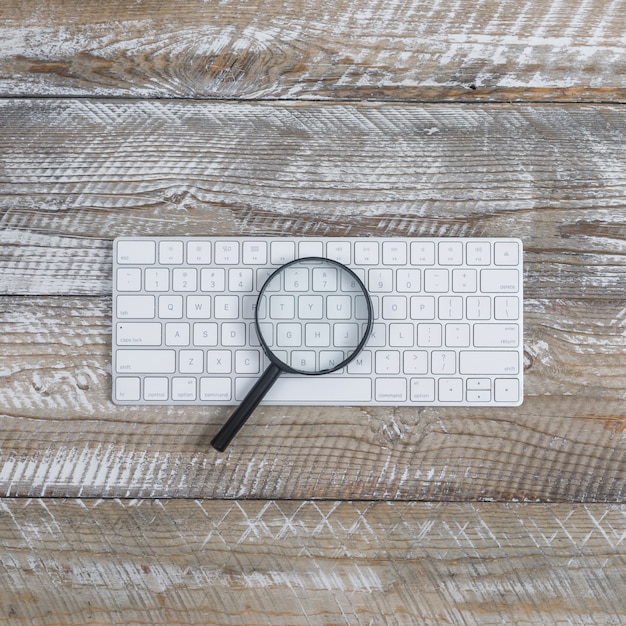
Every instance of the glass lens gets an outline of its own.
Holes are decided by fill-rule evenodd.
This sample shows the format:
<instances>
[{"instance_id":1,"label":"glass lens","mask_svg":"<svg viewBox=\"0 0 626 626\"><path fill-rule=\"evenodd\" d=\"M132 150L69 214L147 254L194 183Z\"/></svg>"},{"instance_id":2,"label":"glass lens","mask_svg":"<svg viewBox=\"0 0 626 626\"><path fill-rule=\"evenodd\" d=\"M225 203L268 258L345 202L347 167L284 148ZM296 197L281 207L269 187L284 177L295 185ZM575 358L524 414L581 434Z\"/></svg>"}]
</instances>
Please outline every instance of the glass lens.
<instances>
[{"instance_id":1,"label":"glass lens","mask_svg":"<svg viewBox=\"0 0 626 626\"><path fill-rule=\"evenodd\" d=\"M323 258L298 259L278 269L266 282L258 298L256 313L257 334L269 358L285 370L305 374L324 374L339 369L348 363L361 349L368 338L372 323L372 308L368 293L357 275L342 264Z\"/></svg>"}]
</instances>

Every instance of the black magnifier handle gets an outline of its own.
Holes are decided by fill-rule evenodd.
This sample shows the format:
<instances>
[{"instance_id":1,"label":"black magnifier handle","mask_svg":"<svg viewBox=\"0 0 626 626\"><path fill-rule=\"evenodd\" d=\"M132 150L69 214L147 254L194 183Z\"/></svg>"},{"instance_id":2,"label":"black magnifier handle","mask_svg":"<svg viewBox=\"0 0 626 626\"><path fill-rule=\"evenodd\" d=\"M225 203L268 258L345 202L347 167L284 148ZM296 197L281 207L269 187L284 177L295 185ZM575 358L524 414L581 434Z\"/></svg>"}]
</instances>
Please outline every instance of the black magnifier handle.
<instances>
[{"instance_id":1,"label":"black magnifier handle","mask_svg":"<svg viewBox=\"0 0 626 626\"><path fill-rule=\"evenodd\" d=\"M218 451L223 452L254 410L258 405L274 383L282 371L280 367L272 362L265 371L261 377L254 385L231 416L211 442L211 445Z\"/></svg>"}]
</instances>

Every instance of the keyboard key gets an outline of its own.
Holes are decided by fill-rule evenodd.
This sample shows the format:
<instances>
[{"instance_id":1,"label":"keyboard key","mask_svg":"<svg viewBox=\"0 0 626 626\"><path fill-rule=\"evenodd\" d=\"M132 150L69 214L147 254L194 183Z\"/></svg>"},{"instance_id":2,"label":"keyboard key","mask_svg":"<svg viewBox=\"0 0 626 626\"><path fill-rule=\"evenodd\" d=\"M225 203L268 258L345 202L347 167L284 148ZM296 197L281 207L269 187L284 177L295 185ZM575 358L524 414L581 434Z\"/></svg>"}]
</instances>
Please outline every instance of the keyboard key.
<instances>
[{"instance_id":1,"label":"keyboard key","mask_svg":"<svg viewBox=\"0 0 626 626\"><path fill-rule=\"evenodd\" d=\"M243 263L253 265L264 265L267 261L267 246L266 242L258 241L245 241L243 244Z\"/></svg>"},{"instance_id":2,"label":"keyboard key","mask_svg":"<svg viewBox=\"0 0 626 626\"><path fill-rule=\"evenodd\" d=\"M231 351L225 350L209 350L207 353L207 373L230 373L232 368L232 355Z\"/></svg>"},{"instance_id":3,"label":"keyboard key","mask_svg":"<svg viewBox=\"0 0 626 626\"><path fill-rule=\"evenodd\" d=\"M372 352L368 350L363 350L348 364L347 369L350 374L370 374L372 371Z\"/></svg>"},{"instance_id":4,"label":"keyboard key","mask_svg":"<svg viewBox=\"0 0 626 626\"><path fill-rule=\"evenodd\" d=\"M411 401L420 403L427 402L435 402L435 380L431 378L412 378L410 382L410 397Z\"/></svg>"},{"instance_id":5,"label":"keyboard key","mask_svg":"<svg viewBox=\"0 0 626 626\"><path fill-rule=\"evenodd\" d=\"M155 301L154 296L138 296L121 295L117 297L116 306L116 313L118 318L123 319L151 319L155 317Z\"/></svg>"},{"instance_id":6,"label":"keyboard key","mask_svg":"<svg viewBox=\"0 0 626 626\"><path fill-rule=\"evenodd\" d=\"M165 401L169 399L169 379L166 377L146 377L144 380L144 399L148 401Z\"/></svg>"},{"instance_id":7,"label":"keyboard key","mask_svg":"<svg viewBox=\"0 0 626 626\"><path fill-rule=\"evenodd\" d=\"M215 243L215 263L221 265L236 265L239 261L239 242L235 241L220 241Z\"/></svg>"},{"instance_id":8,"label":"keyboard key","mask_svg":"<svg viewBox=\"0 0 626 626\"><path fill-rule=\"evenodd\" d=\"M442 344L442 325L440 324L420 323L422 324L418 324L417 345L421 347L440 347Z\"/></svg>"},{"instance_id":9,"label":"keyboard key","mask_svg":"<svg viewBox=\"0 0 626 626\"><path fill-rule=\"evenodd\" d=\"M147 349L133 350L122 349L117 351L116 370L119 373L142 373L146 374L157 373L174 373L176 368L176 352L173 350L151 350Z\"/></svg>"},{"instance_id":10,"label":"keyboard key","mask_svg":"<svg viewBox=\"0 0 626 626\"><path fill-rule=\"evenodd\" d=\"M467 307L466 315L468 320L483 320L490 319L491 315L491 298L484 296L473 296L466 299L466 309Z\"/></svg>"},{"instance_id":11,"label":"keyboard key","mask_svg":"<svg viewBox=\"0 0 626 626\"><path fill-rule=\"evenodd\" d=\"M403 372L406 374L428 374L428 352L426 351L406 350L403 354Z\"/></svg>"},{"instance_id":12,"label":"keyboard key","mask_svg":"<svg viewBox=\"0 0 626 626\"><path fill-rule=\"evenodd\" d=\"M276 344L280 347L298 347L302 345L302 327L300 323L279 323L276 328L277 336Z\"/></svg>"},{"instance_id":13,"label":"keyboard key","mask_svg":"<svg viewBox=\"0 0 626 626\"><path fill-rule=\"evenodd\" d=\"M169 270L162 268L147 268L145 271L145 291L164 292L169 291Z\"/></svg>"},{"instance_id":14,"label":"keyboard key","mask_svg":"<svg viewBox=\"0 0 626 626\"><path fill-rule=\"evenodd\" d=\"M476 270L468 269L455 269L452 273L452 290L457 293L473 293L477 291L477 275Z\"/></svg>"},{"instance_id":15,"label":"keyboard key","mask_svg":"<svg viewBox=\"0 0 626 626\"><path fill-rule=\"evenodd\" d=\"M328 242L326 247L327 251L327 258L334 260L346 265L350 264L351 260L351 245L349 241L333 241Z\"/></svg>"},{"instance_id":16,"label":"keyboard key","mask_svg":"<svg viewBox=\"0 0 626 626\"><path fill-rule=\"evenodd\" d=\"M323 309L324 301L322 296L312 295L298 297L298 314L300 318L304 320L311 319L321 319L323 316Z\"/></svg>"},{"instance_id":17,"label":"keyboard key","mask_svg":"<svg viewBox=\"0 0 626 626\"><path fill-rule=\"evenodd\" d=\"M231 401L231 378L215 377L210 378L200 378L200 399L207 402L216 401Z\"/></svg>"},{"instance_id":18,"label":"keyboard key","mask_svg":"<svg viewBox=\"0 0 626 626\"><path fill-rule=\"evenodd\" d=\"M461 320L463 317L463 298L458 296L441 296L438 300L438 310L440 318L446 320Z\"/></svg>"},{"instance_id":19,"label":"keyboard key","mask_svg":"<svg viewBox=\"0 0 626 626\"><path fill-rule=\"evenodd\" d=\"M273 295L269 297L270 319L273 320L282 320L293 319L295 316L295 300L294 296L288 295Z\"/></svg>"},{"instance_id":20,"label":"keyboard key","mask_svg":"<svg viewBox=\"0 0 626 626\"><path fill-rule=\"evenodd\" d=\"M382 318L388 320L403 320L407 318L407 300L405 296L386 296L382 298Z\"/></svg>"},{"instance_id":21,"label":"keyboard key","mask_svg":"<svg viewBox=\"0 0 626 626\"><path fill-rule=\"evenodd\" d=\"M258 374L260 371L260 353L256 350L239 350L235 352L235 372L245 374Z\"/></svg>"},{"instance_id":22,"label":"keyboard key","mask_svg":"<svg viewBox=\"0 0 626 626\"><path fill-rule=\"evenodd\" d=\"M432 357L431 372L436 375L447 374L456 374L456 353L452 351L432 351Z\"/></svg>"},{"instance_id":23,"label":"keyboard key","mask_svg":"<svg viewBox=\"0 0 626 626\"><path fill-rule=\"evenodd\" d=\"M382 347L386 346L386 325L382 323L376 323L376 322L372 324L372 329L367 344L370 347Z\"/></svg>"},{"instance_id":24,"label":"keyboard key","mask_svg":"<svg viewBox=\"0 0 626 626\"><path fill-rule=\"evenodd\" d=\"M204 372L204 353L200 350L181 350L179 354L179 370L181 373L200 374Z\"/></svg>"},{"instance_id":25,"label":"keyboard key","mask_svg":"<svg viewBox=\"0 0 626 626\"><path fill-rule=\"evenodd\" d=\"M449 272L445 269L426 269L424 272L424 290L429 293L446 293L449 289Z\"/></svg>"},{"instance_id":26,"label":"keyboard key","mask_svg":"<svg viewBox=\"0 0 626 626\"><path fill-rule=\"evenodd\" d=\"M176 377L172 379L172 396L173 400L184 401L193 401L196 399L197 387L196 379L192 377Z\"/></svg>"},{"instance_id":27,"label":"keyboard key","mask_svg":"<svg viewBox=\"0 0 626 626\"><path fill-rule=\"evenodd\" d=\"M359 344L361 337L359 330L359 325L355 323L336 323L332 325L333 333L333 346L340 348L346 348L346 350L352 350Z\"/></svg>"},{"instance_id":28,"label":"keyboard key","mask_svg":"<svg viewBox=\"0 0 626 626\"><path fill-rule=\"evenodd\" d=\"M159 296L159 317L163 319L179 319L183 317L183 297L176 295Z\"/></svg>"},{"instance_id":29,"label":"keyboard key","mask_svg":"<svg viewBox=\"0 0 626 626\"><path fill-rule=\"evenodd\" d=\"M515 320L519 319L519 299L514 296L498 296L494 298L495 319L500 320Z\"/></svg>"},{"instance_id":30,"label":"keyboard key","mask_svg":"<svg viewBox=\"0 0 626 626\"><path fill-rule=\"evenodd\" d=\"M517 347L519 343L519 328L517 324L474 324L474 345L477 347L508 347L510 348Z\"/></svg>"},{"instance_id":31,"label":"keyboard key","mask_svg":"<svg viewBox=\"0 0 626 626\"><path fill-rule=\"evenodd\" d=\"M440 378L438 386L439 402L452 402L459 403L463 401L463 380L459 378Z\"/></svg>"},{"instance_id":32,"label":"keyboard key","mask_svg":"<svg viewBox=\"0 0 626 626\"><path fill-rule=\"evenodd\" d=\"M200 290L206 292L223 292L225 289L225 270L221 268L215 269L201 269L201 283Z\"/></svg>"},{"instance_id":33,"label":"keyboard key","mask_svg":"<svg viewBox=\"0 0 626 626\"><path fill-rule=\"evenodd\" d=\"M133 323L118 323L116 327L116 344L122 346L127 345L144 346L161 346L161 324L157 322Z\"/></svg>"},{"instance_id":34,"label":"keyboard key","mask_svg":"<svg viewBox=\"0 0 626 626\"><path fill-rule=\"evenodd\" d=\"M321 241L303 241L298 244L299 258L315 257L320 258L324 257L323 244Z\"/></svg>"},{"instance_id":35,"label":"keyboard key","mask_svg":"<svg viewBox=\"0 0 626 626\"><path fill-rule=\"evenodd\" d=\"M195 265L208 265L211 261L211 241L191 240L187 244L187 263Z\"/></svg>"},{"instance_id":36,"label":"keyboard key","mask_svg":"<svg viewBox=\"0 0 626 626\"><path fill-rule=\"evenodd\" d=\"M283 265L295 259L295 243L287 241L273 241L270 246L270 262L275 265Z\"/></svg>"},{"instance_id":37,"label":"keyboard key","mask_svg":"<svg viewBox=\"0 0 626 626\"><path fill-rule=\"evenodd\" d=\"M353 316L352 311L352 296L337 296L329 295L326 300L327 317L332 320L345 320L352 319Z\"/></svg>"},{"instance_id":38,"label":"keyboard key","mask_svg":"<svg viewBox=\"0 0 626 626\"><path fill-rule=\"evenodd\" d=\"M187 296L186 301L186 314L189 319L209 319L211 314L210 296L193 295L195 296Z\"/></svg>"},{"instance_id":39,"label":"keyboard key","mask_svg":"<svg viewBox=\"0 0 626 626\"><path fill-rule=\"evenodd\" d=\"M481 270L481 291L485 293L512 292L517 292L519 289L519 273L517 269L511 270L496 269L492 270Z\"/></svg>"},{"instance_id":40,"label":"keyboard key","mask_svg":"<svg viewBox=\"0 0 626 626\"><path fill-rule=\"evenodd\" d=\"M246 324L242 322L226 322L221 325L221 342L223 346L246 346Z\"/></svg>"},{"instance_id":41,"label":"keyboard key","mask_svg":"<svg viewBox=\"0 0 626 626\"><path fill-rule=\"evenodd\" d=\"M475 375L502 374L516 375L519 371L519 362L520 358L518 352L508 351L460 351L460 365L459 370L461 374Z\"/></svg>"},{"instance_id":42,"label":"keyboard key","mask_svg":"<svg viewBox=\"0 0 626 626\"><path fill-rule=\"evenodd\" d=\"M462 323L460 324L445 324L445 343L447 347L470 347L470 325Z\"/></svg>"},{"instance_id":43,"label":"keyboard key","mask_svg":"<svg viewBox=\"0 0 626 626\"><path fill-rule=\"evenodd\" d=\"M235 296L223 296L216 295L214 298L214 317L217 319L237 319L239 316L239 298Z\"/></svg>"},{"instance_id":44,"label":"keyboard key","mask_svg":"<svg viewBox=\"0 0 626 626\"><path fill-rule=\"evenodd\" d=\"M287 292L305 292L309 290L309 273L306 268L296 267L291 267L286 270L284 276L284 287Z\"/></svg>"},{"instance_id":45,"label":"keyboard key","mask_svg":"<svg viewBox=\"0 0 626 626\"><path fill-rule=\"evenodd\" d=\"M420 291L420 269L398 269L396 273L396 287L398 292L404 292L415 293Z\"/></svg>"},{"instance_id":46,"label":"keyboard key","mask_svg":"<svg viewBox=\"0 0 626 626\"><path fill-rule=\"evenodd\" d=\"M324 404L370 402L372 398L372 382L369 378L344 376L339 379L334 379L327 376L300 376L296 377L280 377L265 396L265 402L269 404L276 402L295 404L305 401L311 403ZM236 383L235 399L240 402L257 379L239 378Z\"/></svg>"},{"instance_id":47,"label":"keyboard key","mask_svg":"<svg viewBox=\"0 0 626 626\"><path fill-rule=\"evenodd\" d=\"M391 265L398 266L407 264L407 249L406 242L394 241L383 242L382 249L383 252L382 257L382 261L384 265Z\"/></svg>"},{"instance_id":48,"label":"keyboard key","mask_svg":"<svg viewBox=\"0 0 626 626\"><path fill-rule=\"evenodd\" d=\"M375 372L378 374L400 374L400 352L396 351L382 350L375 351Z\"/></svg>"},{"instance_id":49,"label":"keyboard key","mask_svg":"<svg viewBox=\"0 0 626 626\"><path fill-rule=\"evenodd\" d=\"M491 390L466 390L466 397L468 402L487 403L491 401Z\"/></svg>"},{"instance_id":50,"label":"keyboard key","mask_svg":"<svg viewBox=\"0 0 626 626\"><path fill-rule=\"evenodd\" d=\"M196 323L194 326L194 337L193 341L195 346L217 346L218 330L218 324L214 323Z\"/></svg>"},{"instance_id":51,"label":"keyboard key","mask_svg":"<svg viewBox=\"0 0 626 626\"><path fill-rule=\"evenodd\" d=\"M253 289L253 270L249 268L244 268L242 269L230 269L228 274L229 278L229 290L233 292L243 292L250 293Z\"/></svg>"},{"instance_id":52,"label":"keyboard key","mask_svg":"<svg viewBox=\"0 0 626 626\"><path fill-rule=\"evenodd\" d=\"M338 287L337 280L337 271L333 268L314 268L312 272L312 286L314 291L319 292L332 292L336 291Z\"/></svg>"},{"instance_id":53,"label":"keyboard key","mask_svg":"<svg viewBox=\"0 0 626 626\"><path fill-rule=\"evenodd\" d=\"M487 378L468 378L466 387L468 391L472 390L476 390L480 391L485 390L491 390L491 379Z\"/></svg>"},{"instance_id":54,"label":"keyboard key","mask_svg":"<svg viewBox=\"0 0 626 626\"><path fill-rule=\"evenodd\" d=\"M406 380L403 378L377 378L375 381L376 390L375 395L377 401L382 402L396 403L406 401L407 387Z\"/></svg>"},{"instance_id":55,"label":"keyboard key","mask_svg":"<svg viewBox=\"0 0 626 626\"><path fill-rule=\"evenodd\" d=\"M291 352L291 367L299 371L310 372L318 369L316 360L317 356L315 351L309 350L295 350Z\"/></svg>"},{"instance_id":56,"label":"keyboard key","mask_svg":"<svg viewBox=\"0 0 626 626\"><path fill-rule=\"evenodd\" d=\"M520 399L519 388L519 381L516 379L495 379L495 400L498 402L505 402L518 403Z\"/></svg>"},{"instance_id":57,"label":"keyboard key","mask_svg":"<svg viewBox=\"0 0 626 626\"><path fill-rule=\"evenodd\" d=\"M467 242L467 265L484 266L489 265L491 261L491 247L489 242L478 241Z\"/></svg>"},{"instance_id":58,"label":"keyboard key","mask_svg":"<svg viewBox=\"0 0 626 626\"><path fill-rule=\"evenodd\" d=\"M439 263L442 265L461 265L463 262L463 246L462 242L448 241L439 242L438 255Z\"/></svg>"},{"instance_id":59,"label":"keyboard key","mask_svg":"<svg viewBox=\"0 0 626 626\"><path fill-rule=\"evenodd\" d=\"M154 241L138 240L126 241L128 240L117 241L117 262L120 264L145 265L151 265L155 263L156 259L156 245Z\"/></svg>"},{"instance_id":60,"label":"keyboard key","mask_svg":"<svg viewBox=\"0 0 626 626\"><path fill-rule=\"evenodd\" d=\"M494 261L496 265L509 266L516 266L519 262L519 246L517 242L496 242L494 245Z\"/></svg>"},{"instance_id":61,"label":"keyboard key","mask_svg":"<svg viewBox=\"0 0 626 626\"><path fill-rule=\"evenodd\" d=\"M188 323L165 323L165 345L172 346L188 346L190 342L190 327Z\"/></svg>"},{"instance_id":62,"label":"keyboard key","mask_svg":"<svg viewBox=\"0 0 626 626\"><path fill-rule=\"evenodd\" d=\"M242 309L241 313L243 318L249 320L255 318L255 315L258 297L255 295L245 295L242 299ZM262 317L263 313L260 313L261 317Z\"/></svg>"},{"instance_id":63,"label":"keyboard key","mask_svg":"<svg viewBox=\"0 0 626 626\"><path fill-rule=\"evenodd\" d=\"M410 300L410 317L414 320L431 320L435 318L435 298L431 296L413 296Z\"/></svg>"},{"instance_id":64,"label":"keyboard key","mask_svg":"<svg viewBox=\"0 0 626 626\"><path fill-rule=\"evenodd\" d=\"M340 289L346 292L361 292L362 294L362 289L357 280L357 279L344 272L342 275L342 279ZM365 271L359 268L355 268L354 272L364 285L365 282Z\"/></svg>"},{"instance_id":65,"label":"keyboard key","mask_svg":"<svg viewBox=\"0 0 626 626\"><path fill-rule=\"evenodd\" d=\"M175 291L193 292L197 290L197 273L196 269L190 268L186 269L173 269L172 288Z\"/></svg>"},{"instance_id":66,"label":"keyboard key","mask_svg":"<svg viewBox=\"0 0 626 626\"><path fill-rule=\"evenodd\" d=\"M379 261L379 248L377 242L361 241L355 243L354 252L354 262L358 265L377 265Z\"/></svg>"},{"instance_id":67,"label":"keyboard key","mask_svg":"<svg viewBox=\"0 0 626 626\"><path fill-rule=\"evenodd\" d=\"M322 371L334 369L342 363L345 358L344 352L337 350L329 350L327 351L321 351L319 354L319 367L320 371Z\"/></svg>"},{"instance_id":68,"label":"keyboard key","mask_svg":"<svg viewBox=\"0 0 626 626\"><path fill-rule=\"evenodd\" d=\"M387 293L393 291L393 270L389 269L369 269L368 285L367 286L370 293Z\"/></svg>"},{"instance_id":69,"label":"keyboard key","mask_svg":"<svg viewBox=\"0 0 626 626\"><path fill-rule=\"evenodd\" d=\"M117 273L117 285L118 291L131 292L136 292L141 290L141 270L138 268L118 268Z\"/></svg>"},{"instance_id":70,"label":"keyboard key","mask_svg":"<svg viewBox=\"0 0 626 626\"><path fill-rule=\"evenodd\" d=\"M140 400L141 379L137 377L125 377L121 378L117 378L115 386L115 397L118 401L131 402Z\"/></svg>"},{"instance_id":71,"label":"keyboard key","mask_svg":"<svg viewBox=\"0 0 626 626\"><path fill-rule=\"evenodd\" d=\"M412 265L421 266L431 266L435 264L435 244L432 242L426 242L418 241L416 242L411 242L410 250L411 262Z\"/></svg>"},{"instance_id":72,"label":"keyboard key","mask_svg":"<svg viewBox=\"0 0 626 626\"><path fill-rule=\"evenodd\" d=\"M413 324L401 323L393 323L389 325L389 345L392 347L411 347L415 345L415 328Z\"/></svg>"},{"instance_id":73,"label":"keyboard key","mask_svg":"<svg viewBox=\"0 0 626 626\"><path fill-rule=\"evenodd\" d=\"M159 245L159 262L162 264L182 264L183 262L184 247L182 241L161 241Z\"/></svg>"}]
</instances>

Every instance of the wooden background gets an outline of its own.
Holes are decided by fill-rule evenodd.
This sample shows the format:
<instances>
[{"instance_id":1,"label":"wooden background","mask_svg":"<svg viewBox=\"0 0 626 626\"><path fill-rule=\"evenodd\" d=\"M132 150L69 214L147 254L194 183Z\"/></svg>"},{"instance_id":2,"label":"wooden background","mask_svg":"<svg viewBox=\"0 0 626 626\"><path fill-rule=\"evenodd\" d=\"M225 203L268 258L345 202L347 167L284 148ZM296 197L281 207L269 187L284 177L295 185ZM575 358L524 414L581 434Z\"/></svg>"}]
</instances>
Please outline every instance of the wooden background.
<instances>
[{"instance_id":1,"label":"wooden background","mask_svg":"<svg viewBox=\"0 0 626 626\"><path fill-rule=\"evenodd\" d=\"M624 624L626 617L626 0L458 0L304 0L140 1L3 0L0 14L0 622L11 624ZM525 244L525 403L516 409L266 407L259 410L224 455L208 445L229 411L224 408L116 407L110 402L111 242L114 235L282 235L520 236Z\"/></svg>"}]
</instances>

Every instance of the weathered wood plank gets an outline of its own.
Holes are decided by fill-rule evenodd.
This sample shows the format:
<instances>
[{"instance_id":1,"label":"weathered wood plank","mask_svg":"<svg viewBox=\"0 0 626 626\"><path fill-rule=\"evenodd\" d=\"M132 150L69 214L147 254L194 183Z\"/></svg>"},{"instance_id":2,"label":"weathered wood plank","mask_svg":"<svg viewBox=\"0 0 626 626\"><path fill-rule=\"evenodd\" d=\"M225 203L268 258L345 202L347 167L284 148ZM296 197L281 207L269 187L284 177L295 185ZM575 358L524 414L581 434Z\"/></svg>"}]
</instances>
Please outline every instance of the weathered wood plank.
<instances>
[{"instance_id":1,"label":"weathered wood plank","mask_svg":"<svg viewBox=\"0 0 626 626\"><path fill-rule=\"evenodd\" d=\"M503 100L519 99L621 101L626 97L626 14L621 0L552 0L548 2L505 0L448 3L431 0L379 0L295 1L273 0L204 2L199 0L165 3L153 0L130 4L121 0L83 4L79 11L71 0L5 0L0 7L0 93L11 95L236 98L412 99Z\"/></svg>"},{"instance_id":2,"label":"weathered wood plank","mask_svg":"<svg viewBox=\"0 0 626 626\"><path fill-rule=\"evenodd\" d=\"M542 505L374 503L343 502L73 501L8 499L0 501L0 619L15 625L35 623L53 625L128 623L165 624L245 624L260 621L270 624L442 624L565 623L574 625L621 624L626 610L626 584L623 574L626 510L623 505Z\"/></svg>"},{"instance_id":3,"label":"weathered wood plank","mask_svg":"<svg viewBox=\"0 0 626 626\"><path fill-rule=\"evenodd\" d=\"M0 301L0 408L0 495L15 496L286 498L463 500L498 499L592 501L622 501L626 494L626 467L622 461L626 450L626 368L626 301L527 301L525 313L525 405L514 409L359 407L260 407L225 454L216 453L208 444L232 409L225 407L115 407L110 400L110 298L5 298Z\"/></svg>"},{"instance_id":4,"label":"weathered wood plank","mask_svg":"<svg viewBox=\"0 0 626 626\"><path fill-rule=\"evenodd\" d=\"M161 102L0 100L0 227L0 293L101 294L110 291L110 237L123 234L200 234L404 235L497 236L505 233L521 237L526 245L526 294L532 298L622 298L626 290L626 119L620 106L486 105L476 108L457 105L291 105Z\"/></svg>"}]
</instances>

